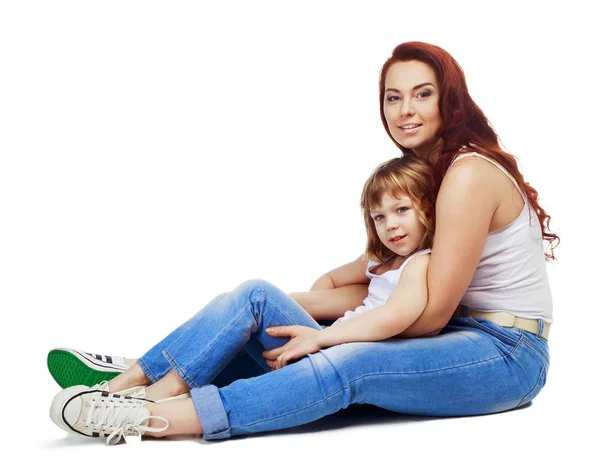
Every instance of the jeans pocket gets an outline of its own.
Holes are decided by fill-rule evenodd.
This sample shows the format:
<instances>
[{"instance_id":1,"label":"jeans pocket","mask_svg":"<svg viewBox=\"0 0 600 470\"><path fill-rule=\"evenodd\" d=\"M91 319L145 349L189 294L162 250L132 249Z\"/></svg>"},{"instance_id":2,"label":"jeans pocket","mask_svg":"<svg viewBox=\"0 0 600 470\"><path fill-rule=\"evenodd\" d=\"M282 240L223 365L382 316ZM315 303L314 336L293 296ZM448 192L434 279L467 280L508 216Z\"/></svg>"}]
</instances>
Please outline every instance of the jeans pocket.
<instances>
[{"instance_id":1,"label":"jeans pocket","mask_svg":"<svg viewBox=\"0 0 600 470\"><path fill-rule=\"evenodd\" d=\"M516 347L521 341L523 337L523 331L517 328L505 328L488 320L478 319L471 317L466 317L470 324L472 326L487 333L506 344Z\"/></svg>"}]
</instances>

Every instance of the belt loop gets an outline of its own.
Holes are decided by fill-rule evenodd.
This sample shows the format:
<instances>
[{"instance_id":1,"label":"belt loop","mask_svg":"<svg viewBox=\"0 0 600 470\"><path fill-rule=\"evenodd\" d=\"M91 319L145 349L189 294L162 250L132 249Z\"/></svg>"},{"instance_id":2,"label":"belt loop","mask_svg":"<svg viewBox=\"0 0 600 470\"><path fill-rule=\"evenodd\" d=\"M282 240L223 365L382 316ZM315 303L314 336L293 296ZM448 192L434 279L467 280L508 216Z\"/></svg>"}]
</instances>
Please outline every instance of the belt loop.
<instances>
[{"instance_id":1,"label":"belt loop","mask_svg":"<svg viewBox=\"0 0 600 470\"><path fill-rule=\"evenodd\" d=\"M465 305L461 304L459 304L460 313L460 317L467 317L468 315L467 308Z\"/></svg>"},{"instance_id":2,"label":"belt loop","mask_svg":"<svg viewBox=\"0 0 600 470\"><path fill-rule=\"evenodd\" d=\"M540 339L544 329L544 324L545 324L544 320L540 319L538 319L538 332L536 336L539 340Z\"/></svg>"}]
</instances>

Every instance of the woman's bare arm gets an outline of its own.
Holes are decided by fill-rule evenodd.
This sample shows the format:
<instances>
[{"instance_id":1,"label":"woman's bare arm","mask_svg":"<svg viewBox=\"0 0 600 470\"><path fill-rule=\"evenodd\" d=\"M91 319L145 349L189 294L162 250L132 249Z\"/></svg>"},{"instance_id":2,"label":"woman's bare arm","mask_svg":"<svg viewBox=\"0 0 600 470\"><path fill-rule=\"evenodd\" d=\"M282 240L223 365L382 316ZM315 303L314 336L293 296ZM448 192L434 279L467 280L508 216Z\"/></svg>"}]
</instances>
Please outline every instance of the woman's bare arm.
<instances>
[{"instance_id":1,"label":"woman's bare arm","mask_svg":"<svg viewBox=\"0 0 600 470\"><path fill-rule=\"evenodd\" d=\"M492 218L499 205L501 191L500 176L490 164L476 157L467 157L456 163L447 173L440 188L436 205L436 231L427 276L429 297L425 310L417 320L402 333L401 337L415 337L427 335L442 328L447 324L469 285L480 260Z\"/></svg>"}]
</instances>

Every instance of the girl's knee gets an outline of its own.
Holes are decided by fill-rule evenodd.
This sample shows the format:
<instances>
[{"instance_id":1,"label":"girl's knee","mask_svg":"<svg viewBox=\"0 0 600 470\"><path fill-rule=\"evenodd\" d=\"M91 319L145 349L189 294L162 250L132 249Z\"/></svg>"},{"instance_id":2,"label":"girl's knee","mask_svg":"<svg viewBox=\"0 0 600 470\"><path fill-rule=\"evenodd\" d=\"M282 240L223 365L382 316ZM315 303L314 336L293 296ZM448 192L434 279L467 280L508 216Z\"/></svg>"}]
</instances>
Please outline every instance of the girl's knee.
<instances>
[{"instance_id":1,"label":"girl's knee","mask_svg":"<svg viewBox=\"0 0 600 470\"><path fill-rule=\"evenodd\" d=\"M263 292L267 292L273 289L276 289L276 287L267 281L260 279L252 279L242 283L236 288L236 292L240 293L244 293L249 295L256 291Z\"/></svg>"}]
</instances>

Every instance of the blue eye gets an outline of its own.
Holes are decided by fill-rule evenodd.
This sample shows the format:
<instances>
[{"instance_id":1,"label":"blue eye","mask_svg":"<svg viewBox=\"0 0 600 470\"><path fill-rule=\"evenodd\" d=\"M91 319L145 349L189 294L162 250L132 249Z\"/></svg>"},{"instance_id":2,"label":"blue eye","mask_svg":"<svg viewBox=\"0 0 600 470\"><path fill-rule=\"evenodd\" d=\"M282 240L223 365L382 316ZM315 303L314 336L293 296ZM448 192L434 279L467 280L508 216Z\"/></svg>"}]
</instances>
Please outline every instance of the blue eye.
<instances>
[{"instance_id":1,"label":"blue eye","mask_svg":"<svg viewBox=\"0 0 600 470\"><path fill-rule=\"evenodd\" d=\"M408 211L409 209L408 207L402 206L404 207L400 207L396 210L402 213L404 213Z\"/></svg>"},{"instance_id":2,"label":"blue eye","mask_svg":"<svg viewBox=\"0 0 600 470\"><path fill-rule=\"evenodd\" d=\"M373 217L373 220L376 221L380 221L383 216L381 215L377 215Z\"/></svg>"}]
</instances>

